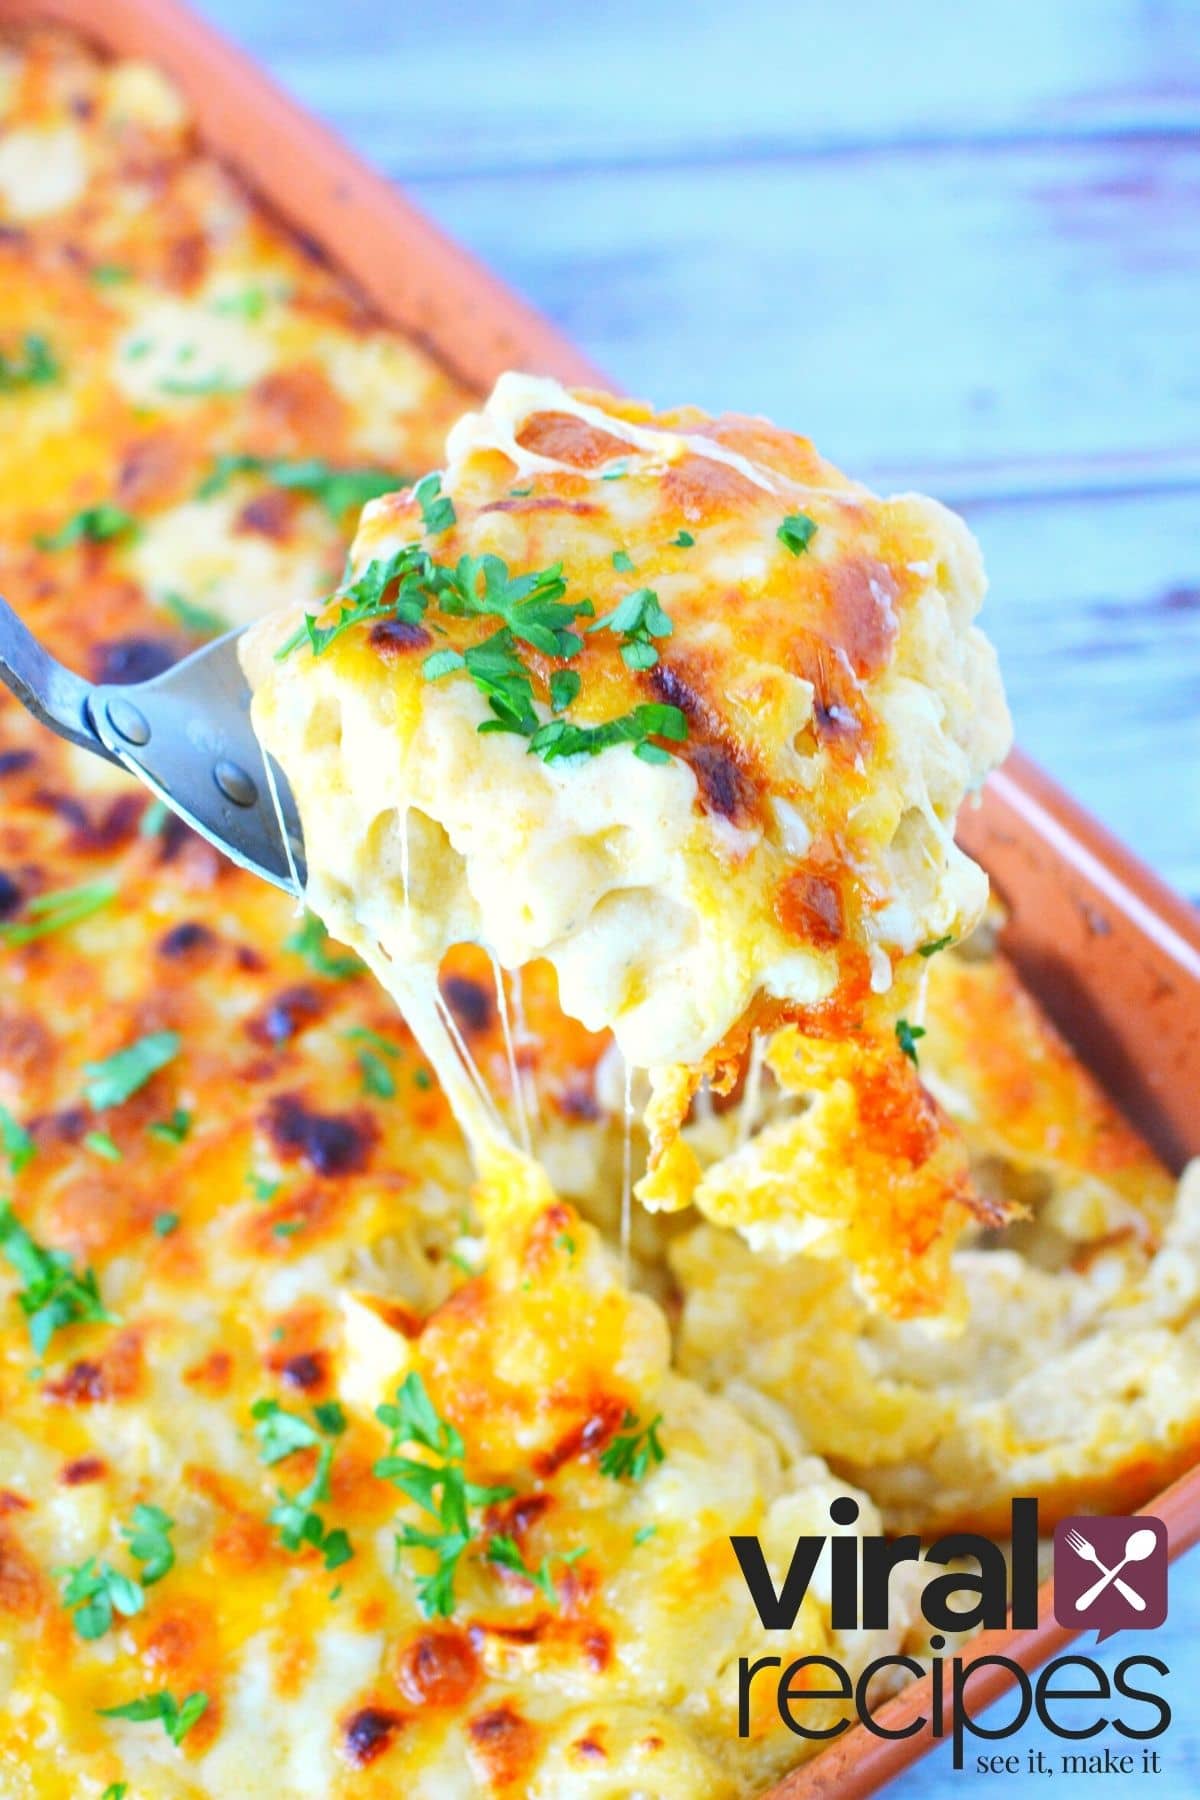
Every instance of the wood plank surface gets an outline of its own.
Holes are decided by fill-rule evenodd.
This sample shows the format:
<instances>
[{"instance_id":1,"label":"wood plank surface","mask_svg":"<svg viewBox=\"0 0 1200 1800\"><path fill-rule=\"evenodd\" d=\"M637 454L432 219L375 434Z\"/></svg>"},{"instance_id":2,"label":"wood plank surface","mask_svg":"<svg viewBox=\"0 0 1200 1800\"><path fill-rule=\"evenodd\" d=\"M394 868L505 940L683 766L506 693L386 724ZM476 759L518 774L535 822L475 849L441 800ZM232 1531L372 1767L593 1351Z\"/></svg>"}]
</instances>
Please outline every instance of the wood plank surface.
<instances>
[{"instance_id":1,"label":"wood plank surface","mask_svg":"<svg viewBox=\"0 0 1200 1800\"><path fill-rule=\"evenodd\" d=\"M205 0L205 9L576 339L624 385L654 397L766 411L807 431L848 468L883 487L922 486L964 509L981 533L993 575L990 627L1000 644L1022 742L1185 893L1200 895L1200 14L1190 0L1019 0L997 9L926 0L920 5L672 5L660 0L570 10L531 0L490 8L459 2L438 13L353 0L337 9L280 0Z\"/></svg>"},{"instance_id":2,"label":"wood plank surface","mask_svg":"<svg viewBox=\"0 0 1200 1800\"><path fill-rule=\"evenodd\" d=\"M1022 744L1179 888L1200 898L1200 7L1192 0L1012 0L990 8L951 0L812 0L786 6L777 0L615 0L583 9L537 0L454 0L437 10L376 0L200 0L206 12L566 330L620 383L656 398L766 411L810 434L854 472L888 487L918 483L963 508L982 540L993 580L986 624L999 645ZM1143 1649L1165 1660L1175 1721L1162 1746L1164 1773L1123 1783L1166 1800L1200 1793L1200 1564L1194 1556L1175 1572L1171 1625L1147 1642L1119 1637L1098 1656L1107 1667ZM984 1779L952 1771L945 1748L893 1787L897 1800L950 1800ZM1057 1773L1050 1789L1061 1800L1094 1795L1095 1781ZM1034 1725L1016 1740L1057 1764L1062 1744ZM1044 1793L1048 1777L1001 1777L1005 1794Z\"/></svg>"},{"instance_id":3,"label":"wood plank surface","mask_svg":"<svg viewBox=\"0 0 1200 1800\"><path fill-rule=\"evenodd\" d=\"M1155 485L1200 479L1200 331L1196 306L1200 259L1200 140L1177 145L1138 143L900 150L670 168L554 170L411 181L415 196L628 385L652 398L768 412L804 428L836 459L880 484L911 481L957 496L1029 486Z\"/></svg>"},{"instance_id":4,"label":"wood plank surface","mask_svg":"<svg viewBox=\"0 0 1200 1800\"><path fill-rule=\"evenodd\" d=\"M1020 743L1139 854L1192 896L1200 896L1200 494L1183 492L974 504L963 509L983 547L991 584L982 618L999 651Z\"/></svg>"},{"instance_id":5,"label":"wood plank surface","mask_svg":"<svg viewBox=\"0 0 1200 1800\"><path fill-rule=\"evenodd\" d=\"M440 8L351 0L332 6L304 0L202 0L202 8L253 49L300 98L398 175L480 173L586 165L641 167L650 161L685 163L852 147L1200 131L1200 49L1193 0L1010 0L989 7L964 0L862 0L850 7L841 0L606 0L600 5L567 7L554 0L449 0Z\"/></svg>"}]
</instances>

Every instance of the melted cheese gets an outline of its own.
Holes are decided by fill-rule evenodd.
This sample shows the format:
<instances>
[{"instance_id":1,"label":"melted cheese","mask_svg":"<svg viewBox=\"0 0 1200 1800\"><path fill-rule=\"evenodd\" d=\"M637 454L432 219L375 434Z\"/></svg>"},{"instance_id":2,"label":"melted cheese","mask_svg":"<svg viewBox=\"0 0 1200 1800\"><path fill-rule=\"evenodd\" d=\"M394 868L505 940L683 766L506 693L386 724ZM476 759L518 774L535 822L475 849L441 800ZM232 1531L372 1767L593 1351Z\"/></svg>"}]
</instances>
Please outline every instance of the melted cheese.
<instances>
[{"instance_id":1,"label":"melted cheese","mask_svg":"<svg viewBox=\"0 0 1200 1800\"><path fill-rule=\"evenodd\" d=\"M252 635L246 648L259 734L289 775L305 827L311 904L380 971L409 1013L428 1017L440 958L458 941L481 942L509 970L543 958L555 968L562 1004L590 1030L611 1029L629 1064L659 1069L658 1089L680 1095L674 1117L661 1102L649 1202L675 1205L704 1196L669 1149L691 1091L668 1071L736 1053L756 1009L819 1024L838 1006L851 1026L900 1003L922 942L968 929L982 907L986 884L951 839L955 809L1007 742L1006 716L990 650L971 622L983 588L976 549L960 524L925 500L878 501L820 460L806 443L759 422L667 415L507 374L485 406L452 429L443 486L456 515L449 531L422 539L417 500L406 492L368 507L353 555L357 573L419 539L446 567L463 555L500 557L513 574L561 564L568 602L586 593L600 620L632 589L651 583L673 625L649 671L626 668L613 635L587 628L570 665L582 682L568 715L595 726L644 701L682 701L689 735L681 754L647 764L627 745L544 761L519 733L496 732L486 696L465 676L428 682L421 666L432 647L466 649L496 628L433 609L406 640L357 628L321 654L275 651L297 625L294 613ZM813 534L799 556L778 537L784 519L803 505ZM451 1088L468 1129L478 1128L478 1107L460 1076ZM534 657L539 694L551 664ZM448 1079L451 1059L429 1045Z\"/></svg>"},{"instance_id":2,"label":"melted cheese","mask_svg":"<svg viewBox=\"0 0 1200 1800\"><path fill-rule=\"evenodd\" d=\"M952 1259L962 1304L950 1330L887 1318L865 1306L843 1266L810 1257L755 1257L727 1233L704 1224L674 1242L669 1259L686 1297L680 1342L683 1366L713 1382L748 1381L785 1407L804 1440L870 1489L894 1530L963 1529L1003 1532L1012 1495L1036 1493L1046 1523L1071 1512L1139 1505L1194 1459L1200 1431L1195 1399L1200 1360L1200 1245L1195 1167L1178 1188L1078 1064L1004 962L992 955L947 955L931 960L921 1073L953 1111L969 1149L975 1186L994 1203L1019 1209L1007 1231L962 1243ZM769 1095L765 1168L773 1141L806 1127L782 1086ZM913 1205L920 1189L910 1183L897 1191Z\"/></svg>"},{"instance_id":3,"label":"melted cheese","mask_svg":"<svg viewBox=\"0 0 1200 1800\"><path fill-rule=\"evenodd\" d=\"M132 325L116 344L115 377L123 395L136 406L158 407L247 387L266 373L273 361L269 336L253 323L227 315L205 302L164 301L136 307Z\"/></svg>"},{"instance_id":4,"label":"melted cheese","mask_svg":"<svg viewBox=\"0 0 1200 1800\"><path fill-rule=\"evenodd\" d=\"M761 461L700 432L648 427L614 402L594 404L542 380L505 376L484 411L461 420L451 434L445 483L458 523L430 548L447 565L463 553L502 555L514 572L562 561L571 598L585 590L601 616L633 587L652 581L675 626L657 667L641 678L622 668L614 640L589 632L574 664L584 680L577 711L590 724L615 715L618 700L686 694L695 750L658 767L641 762L627 746L546 763L512 734L479 738L489 707L467 679L425 684L418 654L383 656L361 631L318 660L302 650L278 666L252 647L259 728L291 774L313 844L309 862L324 895L348 894L395 961L422 945L434 954L462 936L487 942L507 968L545 956L556 968L565 1005L591 1029L610 1026L631 1063L702 1062L760 997L809 1014L845 980L852 951L875 950L885 972L931 937L968 929L982 905L983 879L951 843L954 808L1006 742L1003 708L988 649L969 623L981 590L975 551L961 528L926 502L876 503L823 466L820 488L791 474L802 442L748 423L742 438L769 441ZM389 839L414 811L436 828L445 847L423 893L397 908ZM823 653L844 670L859 700L864 741L849 772L820 740L838 704L812 680ZM419 536L410 497L369 508L354 554L358 571ZM853 887L857 919L834 922L823 937L787 885L806 875L825 884L813 905L842 906L841 882ZM773 532L801 498L821 516L810 553L794 558ZM940 538L941 585L900 568L902 534L920 530L920 547ZM833 635L807 660L787 638L808 631ZM690 519L701 531L695 547L672 549L671 529ZM826 862L823 879L803 860L820 837ZM562 439L571 461L527 447ZM611 559L621 551L637 572L622 580ZM441 619L449 646L464 635Z\"/></svg>"},{"instance_id":5,"label":"melted cheese","mask_svg":"<svg viewBox=\"0 0 1200 1800\"><path fill-rule=\"evenodd\" d=\"M58 211L77 201L84 191L87 176L82 137L76 128L66 125L48 129L20 129L7 132L0 146L0 192L7 212L18 221L32 220Z\"/></svg>"},{"instance_id":6,"label":"melted cheese","mask_svg":"<svg viewBox=\"0 0 1200 1800\"><path fill-rule=\"evenodd\" d=\"M328 569L328 523L312 509L295 509L283 539L238 527L249 497L243 482L236 491L166 507L149 519L125 555L130 573L168 614L181 595L200 613L211 617L214 629L248 623L260 616L263 603L286 605L297 592L317 590Z\"/></svg>"}]
</instances>

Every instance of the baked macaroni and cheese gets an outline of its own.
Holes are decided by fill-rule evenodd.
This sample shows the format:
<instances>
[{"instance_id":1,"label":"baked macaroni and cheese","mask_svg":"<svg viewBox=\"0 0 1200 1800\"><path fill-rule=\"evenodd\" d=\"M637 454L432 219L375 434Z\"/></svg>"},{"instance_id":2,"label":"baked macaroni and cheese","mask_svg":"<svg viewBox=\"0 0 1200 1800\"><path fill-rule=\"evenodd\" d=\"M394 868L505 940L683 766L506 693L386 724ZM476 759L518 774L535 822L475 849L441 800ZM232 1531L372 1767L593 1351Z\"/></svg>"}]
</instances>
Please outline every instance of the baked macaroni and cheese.
<instances>
[{"instance_id":1,"label":"baked macaroni and cheese","mask_svg":"<svg viewBox=\"0 0 1200 1800\"><path fill-rule=\"evenodd\" d=\"M351 585L418 539L430 569L453 562L464 610L403 612L381 582L378 616L268 667L279 729L312 760L314 870L329 856L352 937L364 869L386 902L365 923L436 970L431 1011L479 1082L466 1117L503 1161L481 1184L435 1068L353 949L192 836L118 771L52 738L0 695L0 1794L7 1800L192 1800L196 1797L749 1800L804 1752L762 1689L739 1721L737 1663L765 1646L729 1537L751 1533L781 1571L798 1536L996 1524L1013 1492L1043 1491L1047 1510L1134 1504L1196 1450L1200 1253L1193 1188L1181 1196L1054 1036L987 936L955 949L983 902L982 878L951 847L952 813L1005 741L997 680L971 619L981 584L971 540L928 502L876 502L782 432L556 394L513 385L455 432L440 489L446 430L476 400L365 309L198 144L176 93L146 66L103 60L68 35L0 33L0 589L57 655L94 679L140 679L218 629L290 606L329 632L350 595L325 608L363 500L408 486L367 515ZM924 1648L915 1591L897 1581L888 1630L835 1628L824 1561L776 1654L827 1653L856 1675L880 1655ZM624 1059L661 1072L646 1128L636 1087L627 1137ZM627 1178L665 1209L620 1223ZM479 654L500 623L472 616L503 596L512 639ZM331 792L345 798L344 845L323 815ZM594 941L574 942L583 907L601 910ZM845 1032L862 1017L865 1053L847 1060Z\"/></svg>"},{"instance_id":2,"label":"baked macaroni and cheese","mask_svg":"<svg viewBox=\"0 0 1200 1800\"><path fill-rule=\"evenodd\" d=\"M815 1022L888 992L925 943L969 929L983 908L985 879L952 842L956 809L1008 746L1008 725L992 650L973 623L984 586L977 548L957 519L917 496L882 502L838 473L803 440L756 420L649 408L506 374L482 409L453 428L445 473L373 504L363 519L343 594L308 628L284 617L273 663L258 650L258 728L290 775L305 820L312 888L319 905L346 905L394 959L439 955L463 937L486 944L507 969L544 957L556 968L564 1009L594 1031L607 1027L634 1066L701 1063L754 1009Z\"/></svg>"},{"instance_id":3,"label":"baked macaroni and cheese","mask_svg":"<svg viewBox=\"0 0 1200 1800\"><path fill-rule=\"evenodd\" d=\"M842 1071L851 1117L813 1116L804 1128L831 1175L886 1080L889 1107L923 1105L891 1031L932 945L962 937L982 911L986 881L952 841L957 807L1008 746L1008 722L992 650L973 622L984 588L978 550L963 525L934 503L912 495L884 502L842 476L805 441L759 420L650 409L506 374L483 409L454 426L445 470L367 509L344 584L322 614L286 613L250 634L244 659L256 690L255 728L288 775L305 825L309 904L378 970L426 1042L469 1128L478 1111L435 1015L437 965L456 942L480 942L506 970L543 958L555 969L564 1010L591 1030L610 1029L628 1064L652 1071L656 1163L639 1190L649 1205L697 1204L778 1248L800 1248L824 1229L804 1204L717 1199L693 1158L672 1140L702 1070L728 1088L753 1029L788 1019L837 1038L885 1022L877 1077L852 1056ZM930 1121L922 1217L964 1209L964 1162Z\"/></svg>"}]
</instances>

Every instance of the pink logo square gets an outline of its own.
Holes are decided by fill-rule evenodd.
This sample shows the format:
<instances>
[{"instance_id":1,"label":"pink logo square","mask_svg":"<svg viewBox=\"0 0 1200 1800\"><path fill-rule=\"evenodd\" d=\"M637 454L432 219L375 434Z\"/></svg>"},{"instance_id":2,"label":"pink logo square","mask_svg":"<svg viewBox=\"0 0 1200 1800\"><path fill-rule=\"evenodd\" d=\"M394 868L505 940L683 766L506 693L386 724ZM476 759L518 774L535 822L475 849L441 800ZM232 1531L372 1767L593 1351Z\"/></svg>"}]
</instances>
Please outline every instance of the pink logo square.
<instances>
[{"instance_id":1,"label":"pink logo square","mask_svg":"<svg viewBox=\"0 0 1200 1800\"><path fill-rule=\"evenodd\" d=\"M1065 1519L1055 1528L1053 1552L1053 1584L1054 1614L1058 1623L1076 1630L1096 1629L1101 1640L1119 1630L1156 1628L1167 1618L1168 1541L1164 1522L1147 1515L1106 1517L1084 1515Z\"/></svg>"}]
</instances>

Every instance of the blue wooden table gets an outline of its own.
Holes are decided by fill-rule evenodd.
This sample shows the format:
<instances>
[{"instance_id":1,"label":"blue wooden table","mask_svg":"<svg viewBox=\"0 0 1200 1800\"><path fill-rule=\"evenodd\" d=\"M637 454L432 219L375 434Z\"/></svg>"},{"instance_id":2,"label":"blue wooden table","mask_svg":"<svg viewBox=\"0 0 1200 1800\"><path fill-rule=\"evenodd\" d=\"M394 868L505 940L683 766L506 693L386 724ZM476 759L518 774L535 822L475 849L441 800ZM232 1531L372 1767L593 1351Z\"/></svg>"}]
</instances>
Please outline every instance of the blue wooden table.
<instances>
[{"instance_id":1,"label":"blue wooden table","mask_svg":"<svg viewBox=\"0 0 1200 1800\"><path fill-rule=\"evenodd\" d=\"M1000 648L1021 742L1179 889L1200 899L1200 3L1196 0L856 0L606 0L586 8L539 0L444 0L440 7L366 0L201 0L202 9L580 343L621 384L656 400L763 411L806 432L853 473L885 487L923 486L964 510L982 541L993 580L986 625ZM1165 1774L1132 1779L1164 1800L1200 1793L1200 1562L1176 1570L1172 1625L1152 1646L1173 1669ZM953 1775L943 1752L894 1787L898 1800L978 1790L979 1778ZM1095 1786L1060 1774L1051 1785L1060 1800ZM1045 1779L1000 1778L1004 1793L1041 1791ZM1118 1637L1101 1659L1130 1653ZM1020 1743L1056 1747L1033 1730Z\"/></svg>"}]
</instances>

